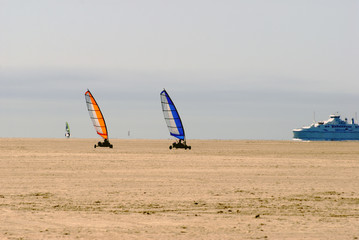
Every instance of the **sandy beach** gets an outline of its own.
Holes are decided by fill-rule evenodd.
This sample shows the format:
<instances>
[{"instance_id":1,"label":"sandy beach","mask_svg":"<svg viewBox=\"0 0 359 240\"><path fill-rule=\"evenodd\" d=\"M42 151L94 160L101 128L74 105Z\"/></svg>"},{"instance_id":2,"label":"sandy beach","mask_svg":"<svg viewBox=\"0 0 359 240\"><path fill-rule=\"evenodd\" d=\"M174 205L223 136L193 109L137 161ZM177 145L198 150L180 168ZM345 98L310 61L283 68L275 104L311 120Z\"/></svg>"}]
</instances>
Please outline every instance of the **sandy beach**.
<instances>
[{"instance_id":1,"label":"sandy beach","mask_svg":"<svg viewBox=\"0 0 359 240\"><path fill-rule=\"evenodd\" d=\"M359 239L359 142L304 142L282 141L244 141L188 140L193 150L168 150L172 140L111 140L114 149L92 147L99 139L15 139L0 139L0 239Z\"/></svg>"}]
</instances>

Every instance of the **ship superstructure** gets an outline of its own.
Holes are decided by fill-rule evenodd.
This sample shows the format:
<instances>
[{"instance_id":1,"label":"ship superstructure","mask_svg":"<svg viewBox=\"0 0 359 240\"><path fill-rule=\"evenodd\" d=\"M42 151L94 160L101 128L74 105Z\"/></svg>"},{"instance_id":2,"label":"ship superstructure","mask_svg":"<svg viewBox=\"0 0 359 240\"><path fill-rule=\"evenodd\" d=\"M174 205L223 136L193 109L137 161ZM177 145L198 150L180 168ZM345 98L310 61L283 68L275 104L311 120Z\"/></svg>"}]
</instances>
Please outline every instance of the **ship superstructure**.
<instances>
[{"instance_id":1,"label":"ship superstructure","mask_svg":"<svg viewBox=\"0 0 359 240\"><path fill-rule=\"evenodd\" d=\"M293 140L308 140L329 141L333 141L354 140L359 140L359 125L355 121L353 117L349 123L348 119L342 120L339 114L332 114L327 121L322 121L316 122L311 125L296 129L293 129Z\"/></svg>"}]
</instances>

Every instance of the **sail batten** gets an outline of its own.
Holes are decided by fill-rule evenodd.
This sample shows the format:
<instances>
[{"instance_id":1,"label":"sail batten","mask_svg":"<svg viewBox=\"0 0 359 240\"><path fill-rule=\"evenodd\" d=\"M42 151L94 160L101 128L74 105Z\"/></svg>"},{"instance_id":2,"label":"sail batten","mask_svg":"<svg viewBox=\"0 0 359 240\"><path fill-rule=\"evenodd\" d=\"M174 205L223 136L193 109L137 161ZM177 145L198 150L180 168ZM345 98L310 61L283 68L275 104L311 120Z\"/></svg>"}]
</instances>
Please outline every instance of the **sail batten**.
<instances>
[{"instance_id":1,"label":"sail batten","mask_svg":"<svg viewBox=\"0 0 359 240\"><path fill-rule=\"evenodd\" d=\"M89 90L85 93L85 97L88 110L91 119L94 127L98 135L99 135L105 139L108 139L108 135L106 123L102 113L96 101L90 91Z\"/></svg>"},{"instance_id":2,"label":"sail batten","mask_svg":"<svg viewBox=\"0 0 359 240\"><path fill-rule=\"evenodd\" d=\"M165 89L160 93L161 99L162 108L165 120L170 133L170 135L182 140L185 140L185 134L182 122L177 110L172 100Z\"/></svg>"}]
</instances>

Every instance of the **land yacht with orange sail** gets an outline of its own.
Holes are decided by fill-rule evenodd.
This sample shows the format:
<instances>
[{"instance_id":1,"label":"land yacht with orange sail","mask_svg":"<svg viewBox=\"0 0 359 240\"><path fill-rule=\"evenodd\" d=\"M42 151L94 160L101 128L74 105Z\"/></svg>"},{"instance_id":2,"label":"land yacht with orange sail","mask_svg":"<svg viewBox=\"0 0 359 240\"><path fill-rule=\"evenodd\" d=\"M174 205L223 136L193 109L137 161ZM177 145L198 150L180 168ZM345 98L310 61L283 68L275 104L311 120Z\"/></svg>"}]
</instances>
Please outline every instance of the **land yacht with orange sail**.
<instances>
[{"instance_id":1,"label":"land yacht with orange sail","mask_svg":"<svg viewBox=\"0 0 359 240\"><path fill-rule=\"evenodd\" d=\"M104 140L104 142L98 142L97 146L95 143L94 148L99 147L106 147L113 148L113 146L109 141L108 133L106 123L100 108L95 99L90 91L91 90L87 90L85 94L85 98L87 106L88 111L94 127L98 135L100 135Z\"/></svg>"}]
</instances>

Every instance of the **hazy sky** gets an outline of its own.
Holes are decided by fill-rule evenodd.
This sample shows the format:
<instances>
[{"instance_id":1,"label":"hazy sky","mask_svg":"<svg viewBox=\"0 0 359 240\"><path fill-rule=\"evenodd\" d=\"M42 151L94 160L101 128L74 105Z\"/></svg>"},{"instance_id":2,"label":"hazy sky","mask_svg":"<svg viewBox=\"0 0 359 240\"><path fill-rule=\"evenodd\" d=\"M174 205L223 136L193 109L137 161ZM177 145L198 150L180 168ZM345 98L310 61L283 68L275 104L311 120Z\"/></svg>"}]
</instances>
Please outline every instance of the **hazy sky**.
<instances>
[{"instance_id":1,"label":"hazy sky","mask_svg":"<svg viewBox=\"0 0 359 240\"><path fill-rule=\"evenodd\" d=\"M128 138L127 133L131 129L131 138L170 138L161 109L159 93L165 87L178 107L188 139L292 139L292 129L312 123L314 111L317 120L326 120L331 113L339 112L344 117L352 118L359 109L359 0L150 0L0 0L0 108L2 129L0 137L64 137L65 121L69 122L73 138L98 138L88 116L84 95L87 88L91 90L102 110L108 126L110 138Z\"/></svg>"}]
</instances>

